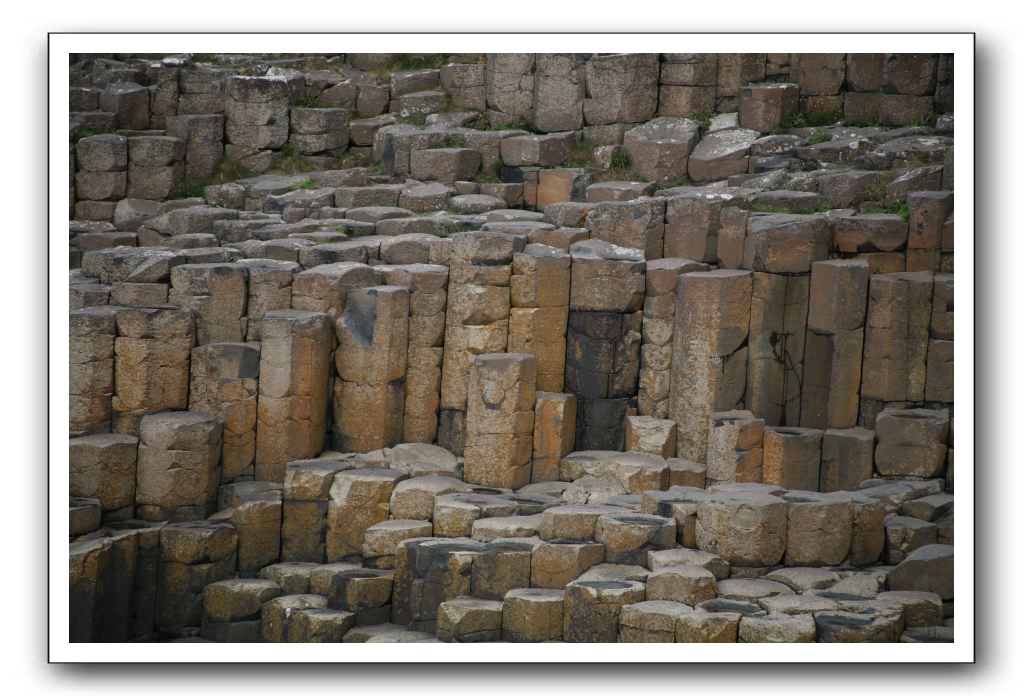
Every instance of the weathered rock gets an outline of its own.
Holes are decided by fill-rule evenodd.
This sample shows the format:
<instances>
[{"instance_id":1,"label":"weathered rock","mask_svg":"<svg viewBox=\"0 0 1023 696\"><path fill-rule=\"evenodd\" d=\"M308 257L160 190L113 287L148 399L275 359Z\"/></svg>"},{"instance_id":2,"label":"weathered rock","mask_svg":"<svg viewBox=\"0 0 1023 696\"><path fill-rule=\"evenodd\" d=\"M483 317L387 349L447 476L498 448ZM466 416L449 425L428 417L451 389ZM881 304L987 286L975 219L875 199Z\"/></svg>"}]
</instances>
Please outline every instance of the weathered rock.
<instances>
[{"instance_id":1,"label":"weathered rock","mask_svg":"<svg viewBox=\"0 0 1023 696\"><path fill-rule=\"evenodd\" d=\"M263 320L260 358L256 453L255 463L257 480L284 481L285 462L314 456L321 451L326 433L326 411L331 338L330 317L325 313L294 310L277 310L266 313Z\"/></svg>"},{"instance_id":2,"label":"weathered rock","mask_svg":"<svg viewBox=\"0 0 1023 696\"><path fill-rule=\"evenodd\" d=\"M203 413L181 412L169 412L144 416L140 421L137 477L135 494L136 514L140 519L183 522L203 519L215 509L217 490L221 478L220 461L222 442L222 424L217 418Z\"/></svg>"},{"instance_id":3,"label":"weathered rock","mask_svg":"<svg viewBox=\"0 0 1023 696\"><path fill-rule=\"evenodd\" d=\"M746 383L746 343L749 324L749 310L752 287L752 273L739 271L720 270L684 274L679 279L672 364L672 381L669 410L670 417L679 424L677 456L696 461L706 461L706 440L710 413L731 410L740 406Z\"/></svg>"}]
</instances>

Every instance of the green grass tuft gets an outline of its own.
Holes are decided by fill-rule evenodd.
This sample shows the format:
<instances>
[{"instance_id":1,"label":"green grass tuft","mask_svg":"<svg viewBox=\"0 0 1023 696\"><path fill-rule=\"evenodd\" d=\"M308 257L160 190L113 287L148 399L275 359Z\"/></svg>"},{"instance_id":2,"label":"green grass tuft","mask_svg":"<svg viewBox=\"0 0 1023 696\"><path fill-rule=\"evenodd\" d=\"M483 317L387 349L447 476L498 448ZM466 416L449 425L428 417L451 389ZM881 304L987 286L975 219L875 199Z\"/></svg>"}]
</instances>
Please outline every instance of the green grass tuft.
<instances>
[{"instance_id":1,"label":"green grass tuft","mask_svg":"<svg viewBox=\"0 0 1023 696\"><path fill-rule=\"evenodd\" d=\"M817 128L808 140L810 145L826 142L832 140L832 134L821 128Z\"/></svg>"},{"instance_id":2,"label":"green grass tuft","mask_svg":"<svg viewBox=\"0 0 1023 696\"><path fill-rule=\"evenodd\" d=\"M632 167L632 158L628 151L623 146L617 146L612 154L611 163L611 167L614 169L628 169Z\"/></svg>"},{"instance_id":3,"label":"green grass tuft","mask_svg":"<svg viewBox=\"0 0 1023 696\"><path fill-rule=\"evenodd\" d=\"M74 132L72 139L76 145L81 139L92 136L97 135L97 132L91 129L80 129Z\"/></svg>"},{"instance_id":4,"label":"green grass tuft","mask_svg":"<svg viewBox=\"0 0 1023 696\"><path fill-rule=\"evenodd\" d=\"M595 167L593 151L597 143L583 139L573 145L569 152L568 156L563 164L564 167L587 168L591 168Z\"/></svg>"},{"instance_id":5,"label":"green grass tuft","mask_svg":"<svg viewBox=\"0 0 1023 696\"><path fill-rule=\"evenodd\" d=\"M204 193L204 188L209 185L209 181L205 179L195 178L185 178L177 183L172 189L168 196L168 199L180 199L198 197L202 197Z\"/></svg>"},{"instance_id":6,"label":"green grass tuft","mask_svg":"<svg viewBox=\"0 0 1023 696\"><path fill-rule=\"evenodd\" d=\"M302 96L297 100L295 105L302 108L325 108L323 103L319 101L319 99L313 96L307 94Z\"/></svg>"},{"instance_id":7,"label":"green grass tuft","mask_svg":"<svg viewBox=\"0 0 1023 696\"><path fill-rule=\"evenodd\" d=\"M709 130L710 122L714 114L705 112L699 113L693 112L686 117L696 122L699 130L699 136L702 138L705 133Z\"/></svg>"}]
</instances>

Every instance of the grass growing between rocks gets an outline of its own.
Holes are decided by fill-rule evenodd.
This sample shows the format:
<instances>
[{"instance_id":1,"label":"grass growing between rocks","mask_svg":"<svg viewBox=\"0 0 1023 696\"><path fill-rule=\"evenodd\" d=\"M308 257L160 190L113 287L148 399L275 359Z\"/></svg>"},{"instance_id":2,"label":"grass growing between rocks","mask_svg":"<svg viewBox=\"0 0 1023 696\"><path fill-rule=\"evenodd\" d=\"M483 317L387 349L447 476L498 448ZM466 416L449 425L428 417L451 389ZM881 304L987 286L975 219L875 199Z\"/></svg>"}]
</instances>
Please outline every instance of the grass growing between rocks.
<instances>
[{"instance_id":1,"label":"grass growing between rocks","mask_svg":"<svg viewBox=\"0 0 1023 696\"><path fill-rule=\"evenodd\" d=\"M504 165L502 160L498 159L490 166L489 171L481 170L476 176L475 181L482 183L501 183L501 170Z\"/></svg>"},{"instance_id":2,"label":"grass growing between rocks","mask_svg":"<svg viewBox=\"0 0 1023 696\"><path fill-rule=\"evenodd\" d=\"M603 172L599 172L595 177L595 181L601 182L606 181L622 181L647 182L646 178L635 172L632 168L632 160L631 156L625 148L621 146L617 146L612 154L611 161L611 167Z\"/></svg>"},{"instance_id":3,"label":"grass growing between rocks","mask_svg":"<svg viewBox=\"0 0 1023 696\"><path fill-rule=\"evenodd\" d=\"M347 152L338 159L338 169L346 169L358 167L368 167L371 163L371 156L368 154L359 154Z\"/></svg>"},{"instance_id":4,"label":"grass growing between rocks","mask_svg":"<svg viewBox=\"0 0 1023 696\"><path fill-rule=\"evenodd\" d=\"M281 151L282 154L272 172L277 173L293 174L302 173L306 173L320 170L320 168L304 156L294 150L293 146L289 144L285 144Z\"/></svg>"},{"instance_id":5,"label":"grass growing between rocks","mask_svg":"<svg viewBox=\"0 0 1023 696\"><path fill-rule=\"evenodd\" d=\"M296 101L295 106L302 108L325 108L324 104L315 97L307 94L302 96Z\"/></svg>"},{"instance_id":6,"label":"grass growing between rocks","mask_svg":"<svg viewBox=\"0 0 1023 696\"><path fill-rule=\"evenodd\" d=\"M72 137L72 141L76 144L84 138L93 136L98 134L97 132L91 129L80 129L75 131Z\"/></svg>"},{"instance_id":7,"label":"grass growing between rocks","mask_svg":"<svg viewBox=\"0 0 1023 696\"><path fill-rule=\"evenodd\" d=\"M526 117L522 116L518 117L507 123L499 124L492 124L486 115L481 113L472 121L466 124L466 128L471 128L475 130L492 131L522 130L532 133L536 133L535 129Z\"/></svg>"},{"instance_id":8,"label":"grass growing between rocks","mask_svg":"<svg viewBox=\"0 0 1023 696\"><path fill-rule=\"evenodd\" d=\"M699 132L699 137L702 138L709 129L711 120L714 114L705 112L695 113L696 112L689 114L688 118L697 124Z\"/></svg>"},{"instance_id":9,"label":"grass growing between rocks","mask_svg":"<svg viewBox=\"0 0 1023 696\"><path fill-rule=\"evenodd\" d=\"M176 184L169 194L168 199L179 199L197 197L203 197L205 186L225 184L237 180L253 177L253 173L244 168L237 162L223 161L213 175L205 178L187 177Z\"/></svg>"},{"instance_id":10,"label":"grass growing between rocks","mask_svg":"<svg viewBox=\"0 0 1023 696\"><path fill-rule=\"evenodd\" d=\"M808 140L808 144L812 145L830 141L832 140L833 135L821 128L817 128Z\"/></svg>"},{"instance_id":11,"label":"grass growing between rocks","mask_svg":"<svg viewBox=\"0 0 1023 696\"><path fill-rule=\"evenodd\" d=\"M833 125L837 124L842 118L842 113L838 110L823 112L807 112L797 111L790 115L783 123L783 129L795 128L818 127Z\"/></svg>"},{"instance_id":12,"label":"grass growing between rocks","mask_svg":"<svg viewBox=\"0 0 1023 696\"><path fill-rule=\"evenodd\" d=\"M866 213L883 213L892 214L900 216L903 220L908 222L910 216L906 202L903 199L892 203L886 206L874 206L863 211Z\"/></svg>"},{"instance_id":13,"label":"grass growing between rocks","mask_svg":"<svg viewBox=\"0 0 1023 696\"><path fill-rule=\"evenodd\" d=\"M445 54L395 54L387 66L370 72L378 84L383 84L388 82L392 73L417 70L432 69L439 69L445 62Z\"/></svg>"},{"instance_id":14,"label":"grass growing between rocks","mask_svg":"<svg viewBox=\"0 0 1023 696\"><path fill-rule=\"evenodd\" d=\"M596 168L593 151L597 144L591 141L583 139L573 145L569 152L568 156L562 166L572 168Z\"/></svg>"}]
</instances>

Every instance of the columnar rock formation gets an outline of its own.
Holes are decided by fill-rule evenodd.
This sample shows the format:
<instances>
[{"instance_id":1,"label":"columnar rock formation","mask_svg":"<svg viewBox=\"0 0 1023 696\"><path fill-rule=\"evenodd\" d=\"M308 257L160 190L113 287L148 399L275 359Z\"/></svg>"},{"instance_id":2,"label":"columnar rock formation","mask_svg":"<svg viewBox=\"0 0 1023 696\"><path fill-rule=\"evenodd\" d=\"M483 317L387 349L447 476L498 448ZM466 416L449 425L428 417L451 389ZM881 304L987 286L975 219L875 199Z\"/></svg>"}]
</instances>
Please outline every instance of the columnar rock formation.
<instances>
[{"instance_id":1,"label":"columnar rock formation","mask_svg":"<svg viewBox=\"0 0 1023 696\"><path fill-rule=\"evenodd\" d=\"M737 642L947 641L954 637L954 172L951 55L919 54L392 54L134 57L75 56L71 66L69 345L69 632L73 641L354 642Z\"/></svg>"},{"instance_id":2,"label":"columnar rock formation","mask_svg":"<svg viewBox=\"0 0 1023 696\"><path fill-rule=\"evenodd\" d=\"M349 291L344 312L335 325L339 346L335 352L336 378L334 382L333 398L335 447L342 451L368 452L397 444L402 441L404 427L406 354L408 349L409 294L406 289L395 286L379 286Z\"/></svg>"}]
</instances>

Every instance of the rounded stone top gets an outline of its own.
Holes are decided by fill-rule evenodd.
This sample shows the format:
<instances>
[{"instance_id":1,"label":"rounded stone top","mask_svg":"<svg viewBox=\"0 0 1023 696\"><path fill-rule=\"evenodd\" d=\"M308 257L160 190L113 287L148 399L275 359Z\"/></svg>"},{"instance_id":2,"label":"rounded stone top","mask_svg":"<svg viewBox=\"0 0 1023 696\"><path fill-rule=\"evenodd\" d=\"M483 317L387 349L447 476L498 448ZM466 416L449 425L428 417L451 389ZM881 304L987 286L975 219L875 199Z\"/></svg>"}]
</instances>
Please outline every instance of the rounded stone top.
<instances>
[{"instance_id":1,"label":"rounded stone top","mask_svg":"<svg viewBox=\"0 0 1023 696\"><path fill-rule=\"evenodd\" d=\"M637 263L645 263L645 258L642 251L616 245L601 239L592 239L573 243L570 247L570 252L574 260L590 260L619 261Z\"/></svg>"}]
</instances>

